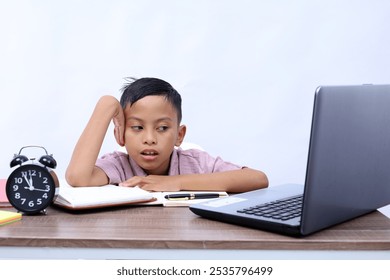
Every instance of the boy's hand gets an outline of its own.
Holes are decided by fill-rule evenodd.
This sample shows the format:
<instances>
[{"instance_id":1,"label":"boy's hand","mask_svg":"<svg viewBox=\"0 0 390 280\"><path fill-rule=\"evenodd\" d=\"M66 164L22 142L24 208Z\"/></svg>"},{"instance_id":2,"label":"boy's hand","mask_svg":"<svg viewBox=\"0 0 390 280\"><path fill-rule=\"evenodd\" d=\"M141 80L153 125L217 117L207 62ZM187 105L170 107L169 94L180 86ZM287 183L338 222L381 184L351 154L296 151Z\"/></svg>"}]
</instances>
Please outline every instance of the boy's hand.
<instances>
[{"instance_id":1,"label":"boy's hand","mask_svg":"<svg viewBox=\"0 0 390 280\"><path fill-rule=\"evenodd\" d=\"M115 113L112 119L114 126L114 135L116 140L119 145L123 147L125 145L124 136L125 124L124 113L122 108L119 103L118 101L117 103Z\"/></svg>"},{"instance_id":2,"label":"boy's hand","mask_svg":"<svg viewBox=\"0 0 390 280\"><path fill-rule=\"evenodd\" d=\"M145 177L135 176L124 182L120 183L120 186L129 187L133 187L137 186L145 190L150 191L181 191L180 184L177 176L150 175Z\"/></svg>"},{"instance_id":3,"label":"boy's hand","mask_svg":"<svg viewBox=\"0 0 390 280\"><path fill-rule=\"evenodd\" d=\"M124 121L124 116L123 111L121 108L117 115L113 117L114 129L114 135L116 140L119 145L123 147L125 145L124 138L124 132L125 128Z\"/></svg>"},{"instance_id":4,"label":"boy's hand","mask_svg":"<svg viewBox=\"0 0 390 280\"><path fill-rule=\"evenodd\" d=\"M119 101L115 97L108 95L106 95L101 97L97 104L96 108L99 112L103 112L103 114L107 115L111 118L114 125L114 135L117 143L121 146L125 145L124 137L125 125L125 120L124 113Z\"/></svg>"}]
</instances>

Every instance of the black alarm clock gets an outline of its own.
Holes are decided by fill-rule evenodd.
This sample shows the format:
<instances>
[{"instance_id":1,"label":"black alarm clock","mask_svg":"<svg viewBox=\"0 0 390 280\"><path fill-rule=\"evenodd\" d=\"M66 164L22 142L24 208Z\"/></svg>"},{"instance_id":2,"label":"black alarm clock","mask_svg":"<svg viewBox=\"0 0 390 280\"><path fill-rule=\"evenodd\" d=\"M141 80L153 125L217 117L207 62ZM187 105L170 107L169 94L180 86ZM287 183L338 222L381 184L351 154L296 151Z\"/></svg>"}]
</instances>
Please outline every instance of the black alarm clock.
<instances>
[{"instance_id":1,"label":"black alarm clock","mask_svg":"<svg viewBox=\"0 0 390 280\"><path fill-rule=\"evenodd\" d=\"M11 205L19 211L25 214L35 214L42 213L46 214L46 208L53 203L58 193L59 184L56 174L50 169L55 169L57 164L54 158L48 154L45 148L41 146L26 146L21 148L18 154L15 154L10 164L11 169L12 168L19 165L8 177L6 185L6 195ZM26 148L40 148L44 150L46 154L40 157L38 161L35 161L35 158L29 158L21 154L21 151Z\"/></svg>"}]
</instances>

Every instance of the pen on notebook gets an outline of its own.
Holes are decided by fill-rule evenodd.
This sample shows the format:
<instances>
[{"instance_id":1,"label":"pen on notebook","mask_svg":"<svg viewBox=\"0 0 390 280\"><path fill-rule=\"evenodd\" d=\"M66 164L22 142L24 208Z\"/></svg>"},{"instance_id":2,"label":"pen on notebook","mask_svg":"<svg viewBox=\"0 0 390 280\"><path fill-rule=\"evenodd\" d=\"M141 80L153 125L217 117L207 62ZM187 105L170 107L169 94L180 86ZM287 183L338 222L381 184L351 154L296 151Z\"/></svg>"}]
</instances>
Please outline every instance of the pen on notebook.
<instances>
[{"instance_id":1,"label":"pen on notebook","mask_svg":"<svg viewBox=\"0 0 390 280\"><path fill-rule=\"evenodd\" d=\"M176 193L178 194L173 194L165 195L165 198L169 200L186 200L201 199L205 199L218 198L226 195L222 194L216 193Z\"/></svg>"}]
</instances>

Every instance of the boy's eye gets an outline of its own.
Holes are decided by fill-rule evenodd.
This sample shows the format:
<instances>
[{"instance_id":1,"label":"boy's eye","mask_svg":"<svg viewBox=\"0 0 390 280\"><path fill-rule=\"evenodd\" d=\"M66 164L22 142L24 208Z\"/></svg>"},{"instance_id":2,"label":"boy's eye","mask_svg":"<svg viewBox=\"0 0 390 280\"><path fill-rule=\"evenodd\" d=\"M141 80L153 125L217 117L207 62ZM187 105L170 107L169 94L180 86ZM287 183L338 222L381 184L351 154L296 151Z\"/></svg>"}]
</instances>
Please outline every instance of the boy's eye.
<instances>
[{"instance_id":1,"label":"boy's eye","mask_svg":"<svg viewBox=\"0 0 390 280\"><path fill-rule=\"evenodd\" d=\"M141 126L131 126L131 129L136 131L140 131L144 128Z\"/></svg>"},{"instance_id":2,"label":"boy's eye","mask_svg":"<svg viewBox=\"0 0 390 280\"><path fill-rule=\"evenodd\" d=\"M167 126L161 126L156 129L161 132L168 130L169 127Z\"/></svg>"}]
</instances>

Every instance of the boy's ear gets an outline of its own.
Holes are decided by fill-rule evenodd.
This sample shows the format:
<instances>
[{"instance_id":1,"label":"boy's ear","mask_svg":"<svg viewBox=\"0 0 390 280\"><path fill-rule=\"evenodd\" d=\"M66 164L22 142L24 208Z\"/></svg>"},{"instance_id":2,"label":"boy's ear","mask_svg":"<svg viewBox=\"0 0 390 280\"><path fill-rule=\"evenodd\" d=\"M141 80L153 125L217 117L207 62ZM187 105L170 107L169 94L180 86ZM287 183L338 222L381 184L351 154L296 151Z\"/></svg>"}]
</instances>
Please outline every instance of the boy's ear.
<instances>
[{"instance_id":1,"label":"boy's ear","mask_svg":"<svg viewBox=\"0 0 390 280\"><path fill-rule=\"evenodd\" d=\"M175 145L175 146L179 147L182 143L184 139L186 132L186 127L185 125L181 125L179 128L178 135Z\"/></svg>"}]
</instances>

